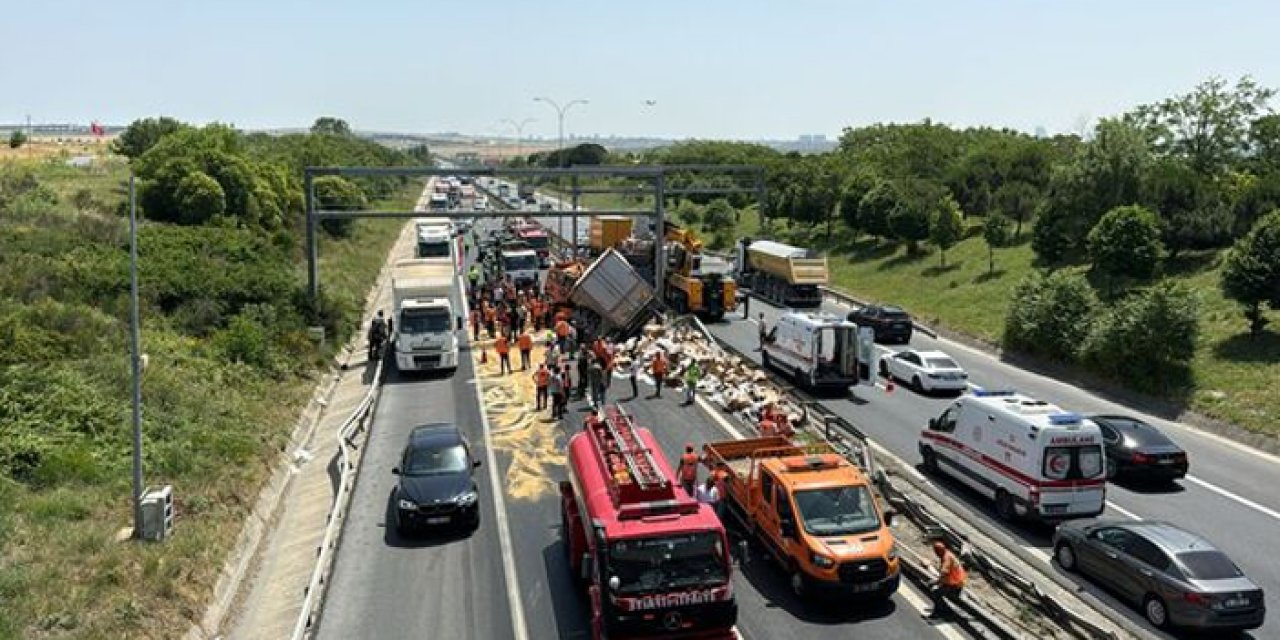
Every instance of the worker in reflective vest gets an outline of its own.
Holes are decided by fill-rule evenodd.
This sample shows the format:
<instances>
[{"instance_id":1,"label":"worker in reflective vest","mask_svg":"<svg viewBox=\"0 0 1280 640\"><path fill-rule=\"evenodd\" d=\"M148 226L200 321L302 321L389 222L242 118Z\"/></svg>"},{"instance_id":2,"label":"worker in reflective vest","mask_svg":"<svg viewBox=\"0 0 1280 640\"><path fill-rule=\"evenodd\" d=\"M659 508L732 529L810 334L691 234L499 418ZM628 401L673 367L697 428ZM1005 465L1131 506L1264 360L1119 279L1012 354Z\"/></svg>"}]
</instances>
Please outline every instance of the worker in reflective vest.
<instances>
[{"instance_id":1,"label":"worker in reflective vest","mask_svg":"<svg viewBox=\"0 0 1280 640\"><path fill-rule=\"evenodd\" d=\"M522 371L526 371L530 367L531 357L531 353L533 346L533 340L531 335L527 332L521 332L517 339L517 344L520 354L522 365Z\"/></svg>"},{"instance_id":2,"label":"worker in reflective vest","mask_svg":"<svg viewBox=\"0 0 1280 640\"><path fill-rule=\"evenodd\" d=\"M939 618L950 610L947 600L954 600L958 599L967 580L967 576L964 568L957 556L941 541L935 541L932 546L939 560L938 571L940 575L931 585L929 594L933 602L933 609L927 614L928 618Z\"/></svg>"},{"instance_id":3,"label":"worker in reflective vest","mask_svg":"<svg viewBox=\"0 0 1280 640\"><path fill-rule=\"evenodd\" d=\"M533 375L536 389L536 405L535 410L541 410L547 407L548 393L548 387L551 377L551 373L544 362Z\"/></svg>"},{"instance_id":4,"label":"worker in reflective vest","mask_svg":"<svg viewBox=\"0 0 1280 640\"><path fill-rule=\"evenodd\" d=\"M509 374L512 370L509 356L510 346L507 336L503 334L499 334L495 341L495 351L499 357L500 371L501 374Z\"/></svg>"},{"instance_id":5,"label":"worker in reflective vest","mask_svg":"<svg viewBox=\"0 0 1280 640\"><path fill-rule=\"evenodd\" d=\"M684 453L681 456L677 472L682 486L689 496L693 497L695 493L695 487L697 479L697 471L698 457L692 444L686 444Z\"/></svg>"},{"instance_id":6,"label":"worker in reflective vest","mask_svg":"<svg viewBox=\"0 0 1280 640\"><path fill-rule=\"evenodd\" d=\"M663 351L658 350L651 364L651 372L654 380L655 390L653 397L661 397L661 390L668 368L668 362Z\"/></svg>"}]
</instances>

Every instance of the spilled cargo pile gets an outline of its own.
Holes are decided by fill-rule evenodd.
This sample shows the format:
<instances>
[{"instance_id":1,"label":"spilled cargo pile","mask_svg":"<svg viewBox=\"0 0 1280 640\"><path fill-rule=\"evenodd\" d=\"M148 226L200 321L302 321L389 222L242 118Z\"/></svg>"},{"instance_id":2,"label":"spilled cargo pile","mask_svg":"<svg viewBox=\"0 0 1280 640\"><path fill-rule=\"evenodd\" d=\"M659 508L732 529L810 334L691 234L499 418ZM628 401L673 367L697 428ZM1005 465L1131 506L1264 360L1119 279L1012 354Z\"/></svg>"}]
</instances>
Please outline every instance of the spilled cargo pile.
<instances>
[{"instance_id":1,"label":"spilled cargo pile","mask_svg":"<svg viewBox=\"0 0 1280 640\"><path fill-rule=\"evenodd\" d=\"M702 373L696 387L698 394L725 412L738 415L748 424L759 425L762 413L771 406L792 425L803 426L808 414L787 392L776 385L753 363L726 352L708 338L701 328L688 318L680 318L666 325L650 324L644 327L641 335L628 339L619 350L617 370L624 370L631 364L632 354L639 354L648 365L658 351L664 351L671 363L670 374L664 379L664 386L678 388L683 386L684 374L691 362L697 362Z\"/></svg>"}]
</instances>

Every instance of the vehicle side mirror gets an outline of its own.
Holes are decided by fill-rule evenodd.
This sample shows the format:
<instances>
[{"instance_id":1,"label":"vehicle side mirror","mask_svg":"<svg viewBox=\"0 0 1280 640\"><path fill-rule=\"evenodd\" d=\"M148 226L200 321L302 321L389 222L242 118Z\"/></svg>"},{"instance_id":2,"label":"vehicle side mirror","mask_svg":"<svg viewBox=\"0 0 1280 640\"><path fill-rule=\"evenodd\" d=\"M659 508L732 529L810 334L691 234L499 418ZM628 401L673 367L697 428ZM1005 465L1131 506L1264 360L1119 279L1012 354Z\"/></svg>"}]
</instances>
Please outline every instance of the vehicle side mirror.
<instances>
[{"instance_id":1,"label":"vehicle side mirror","mask_svg":"<svg viewBox=\"0 0 1280 640\"><path fill-rule=\"evenodd\" d=\"M394 475L400 475L402 470L398 467L393 467L394 468L390 472Z\"/></svg>"},{"instance_id":2,"label":"vehicle side mirror","mask_svg":"<svg viewBox=\"0 0 1280 640\"><path fill-rule=\"evenodd\" d=\"M780 532L783 537L792 539L796 538L797 532L794 520L780 520Z\"/></svg>"},{"instance_id":3,"label":"vehicle side mirror","mask_svg":"<svg viewBox=\"0 0 1280 640\"><path fill-rule=\"evenodd\" d=\"M930 418L928 422L928 426L930 430L937 430L938 424L937 418Z\"/></svg>"},{"instance_id":4,"label":"vehicle side mirror","mask_svg":"<svg viewBox=\"0 0 1280 640\"><path fill-rule=\"evenodd\" d=\"M477 459L472 462L472 467L475 468L479 468L481 465L481 460Z\"/></svg>"},{"instance_id":5,"label":"vehicle side mirror","mask_svg":"<svg viewBox=\"0 0 1280 640\"><path fill-rule=\"evenodd\" d=\"M898 515L896 511L891 510L884 511L885 526L892 527Z\"/></svg>"}]
</instances>

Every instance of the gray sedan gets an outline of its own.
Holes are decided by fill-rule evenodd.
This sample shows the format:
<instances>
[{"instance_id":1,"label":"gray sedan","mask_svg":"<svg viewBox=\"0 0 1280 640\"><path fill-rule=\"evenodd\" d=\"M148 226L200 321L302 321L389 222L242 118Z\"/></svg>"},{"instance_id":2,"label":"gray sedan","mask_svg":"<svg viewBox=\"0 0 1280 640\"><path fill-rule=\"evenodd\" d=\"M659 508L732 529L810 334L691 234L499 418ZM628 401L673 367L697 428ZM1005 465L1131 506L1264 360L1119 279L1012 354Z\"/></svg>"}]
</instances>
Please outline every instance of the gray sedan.
<instances>
[{"instance_id":1,"label":"gray sedan","mask_svg":"<svg viewBox=\"0 0 1280 640\"><path fill-rule=\"evenodd\" d=\"M1253 629L1262 625L1265 617L1264 593L1224 554L1200 537L1167 523L1147 521L1090 520L1069 522L1058 526L1053 539L1055 559L1063 569L1082 573L1141 609L1147 620L1157 627L1185 627L1203 629Z\"/></svg>"}]
</instances>

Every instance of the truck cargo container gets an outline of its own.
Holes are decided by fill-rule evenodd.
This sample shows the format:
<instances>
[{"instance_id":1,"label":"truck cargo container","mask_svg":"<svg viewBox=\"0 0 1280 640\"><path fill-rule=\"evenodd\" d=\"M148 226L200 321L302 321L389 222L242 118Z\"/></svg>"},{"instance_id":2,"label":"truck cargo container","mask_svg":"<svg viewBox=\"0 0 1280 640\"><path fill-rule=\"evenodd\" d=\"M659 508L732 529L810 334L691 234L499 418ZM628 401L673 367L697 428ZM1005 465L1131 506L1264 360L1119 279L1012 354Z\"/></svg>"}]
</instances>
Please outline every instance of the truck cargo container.
<instances>
[{"instance_id":1,"label":"truck cargo container","mask_svg":"<svg viewBox=\"0 0 1280 640\"><path fill-rule=\"evenodd\" d=\"M396 366L400 371L450 370L458 367L458 341L455 329L462 324L455 302L458 298L456 273L451 263L443 263L438 260L401 260L392 267L392 283L394 331L392 337Z\"/></svg>"}]
</instances>

